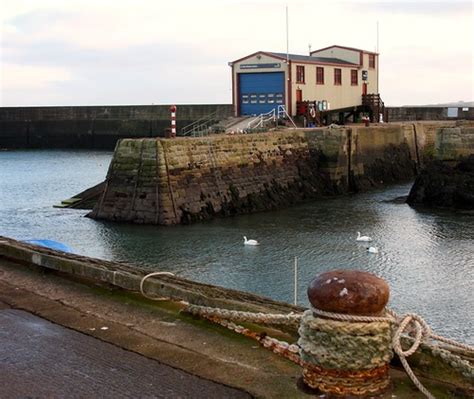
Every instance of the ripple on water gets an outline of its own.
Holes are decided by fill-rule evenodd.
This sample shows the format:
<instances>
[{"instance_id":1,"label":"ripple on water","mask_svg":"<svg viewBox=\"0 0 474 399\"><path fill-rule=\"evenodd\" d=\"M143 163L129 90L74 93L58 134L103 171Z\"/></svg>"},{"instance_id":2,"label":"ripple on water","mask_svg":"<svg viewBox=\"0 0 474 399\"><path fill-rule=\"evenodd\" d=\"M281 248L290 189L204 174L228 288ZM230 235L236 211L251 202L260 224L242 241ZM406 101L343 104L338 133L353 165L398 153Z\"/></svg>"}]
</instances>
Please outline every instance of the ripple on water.
<instances>
[{"instance_id":1,"label":"ripple on water","mask_svg":"<svg viewBox=\"0 0 474 399\"><path fill-rule=\"evenodd\" d=\"M333 269L356 269L374 273L385 279L391 287L390 306L401 313L412 312L421 313L437 332L474 344L474 305L472 291L474 279L474 216L442 211L415 210L406 205L386 201L408 193L410 185L406 184L367 193L306 203L286 210L216 220L189 226L160 227L119 224L96 221L84 217L86 211L53 209L52 205L102 181L105 177L111 154L67 151L20 151L0 153L0 234L17 238L48 238L66 243L84 255L137 264L153 270L171 271L187 278L251 292L289 302L293 301L294 256L298 256L298 302L307 306L306 289L311 279L322 272ZM375 239L370 245L379 247L379 254L367 254L367 244L355 242L358 231ZM243 235L260 241L260 247L243 246Z\"/></svg>"}]
</instances>

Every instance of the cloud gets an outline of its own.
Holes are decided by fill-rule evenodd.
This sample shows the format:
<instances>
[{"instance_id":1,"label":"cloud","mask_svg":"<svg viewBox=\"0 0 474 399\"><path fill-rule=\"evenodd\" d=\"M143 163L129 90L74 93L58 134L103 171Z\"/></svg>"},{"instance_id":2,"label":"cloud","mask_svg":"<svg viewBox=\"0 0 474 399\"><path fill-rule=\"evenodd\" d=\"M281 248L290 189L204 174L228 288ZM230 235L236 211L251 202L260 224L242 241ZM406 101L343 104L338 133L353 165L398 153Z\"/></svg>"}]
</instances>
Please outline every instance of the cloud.
<instances>
[{"instance_id":1,"label":"cloud","mask_svg":"<svg viewBox=\"0 0 474 399\"><path fill-rule=\"evenodd\" d=\"M41 67L25 65L9 64L2 64L1 69L1 84L2 90L8 91L11 90L44 89L54 82L67 81L71 79L71 75L69 71L62 67Z\"/></svg>"},{"instance_id":2,"label":"cloud","mask_svg":"<svg viewBox=\"0 0 474 399\"><path fill-rule=\"evenodd\" d=\"M359 1L349 2L352 8L356 8L367 12L381 14L422 15L420 16L432 15L436 15L444 17L451 17L455 15L463 15L467 13L472 13L473 5L472 1L460 0L439 1L425 0L408 0L386 1L373 1Z\"/></svg>"},{"instance_id":3,"label":"cloud","mask_svg":"<svg viewBox=\"0 0 474 399\"><path fill-rule=\"evenodd\" d=\"M267 0L212 0L168 2L154 2L142 0L101 1L81 0L45 0L35 2L16 0L2 9L0 44L2 65L8 76L8 83L2 78L3 105L64 103L64 105L98 103L110 104L176 102L230 102L230 69L226 63L259 50L286 52L285 5L289 6L289 32L290 52L306 54L310 43L313 50L333 44L375 50L376 41L376 20L380 24L381 77L382 98L388 103L436 102L453 99L472 100L473 16L469 1L343 1L299 0L290 2Z\"/></svg>"}]
</instances>

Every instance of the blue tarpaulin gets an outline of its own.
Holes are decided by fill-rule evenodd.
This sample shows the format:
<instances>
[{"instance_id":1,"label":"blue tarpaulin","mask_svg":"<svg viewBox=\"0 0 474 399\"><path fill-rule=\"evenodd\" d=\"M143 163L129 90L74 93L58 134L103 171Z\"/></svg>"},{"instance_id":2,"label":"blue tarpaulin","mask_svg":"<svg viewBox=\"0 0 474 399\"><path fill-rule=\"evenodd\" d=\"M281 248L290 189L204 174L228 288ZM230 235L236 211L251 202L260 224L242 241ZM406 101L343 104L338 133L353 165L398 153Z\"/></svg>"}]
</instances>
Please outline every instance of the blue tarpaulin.
<instances>
[{"instance_id":1,"label":"blue tarpaulin","mask_svg":"<svg viewBox=\"0 0 474 399\"><path fill-rule=\"evenodd\" d=\"M64 252L71 253L73 252L72 248L71 248L64 244L53 240L43 239L31 239L27 240L23 240L23 242L30 244L41 246L55 250Z\"/></svg>"}]
</instances>

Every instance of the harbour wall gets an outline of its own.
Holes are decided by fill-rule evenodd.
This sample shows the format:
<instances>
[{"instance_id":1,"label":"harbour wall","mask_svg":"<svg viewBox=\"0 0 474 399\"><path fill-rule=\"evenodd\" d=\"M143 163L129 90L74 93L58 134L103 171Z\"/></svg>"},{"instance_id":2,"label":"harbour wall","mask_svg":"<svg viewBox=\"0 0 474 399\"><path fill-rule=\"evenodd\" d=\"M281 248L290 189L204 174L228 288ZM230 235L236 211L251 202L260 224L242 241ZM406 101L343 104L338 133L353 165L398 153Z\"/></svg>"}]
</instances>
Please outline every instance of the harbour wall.
<instances>
[{"instance_id":1,"label":"harbour wall","mask_svg":"<svg viewBox=\"0 0 474 399\"><path fill-rule=\"evenodd\" d=\"M468 120L474 120L474 107L386 107L388 119L389 122L414 121L421 121L419 120L428 121L451 120L459 120L463 119Z\"/></svg>"},{"instance_id":2,"label":"harbour wall","mask_svg":"<svg viewBox=\"0 0 474 399\"><path fill-rule=\"evenodd\" d=\"M445 161L458 161L466 158L474 154L474 126L461 126L457 127L440 128L436 130L434 157L436 160Z\"/></svg>"},{"instance_id":3,"label":"harbour wall","mask_svg":"<svg viewBox=\"0 0 474 399\"><path fill-rule=\"evenodd\" d=\"M407 125L387 125L334 129L324 128L318 129L286 130L260 134L213 136L203 138L153 139L124 139L118 143L108 173L104 190L100 199L89 216L99 219L165 225L193 222L219 216L226 216L280 208L305 200L366 189L382 184L402 181L414 176L416 169L416 149L413 124Z\"/></svg>"},{"instance_id":4,"label":"harbour wall","mask_svg":"<svg viewBox=\"0 0 474 399\"><path fill-rule=\"evenodd\" d=\"M154 137L164 137L166 129L170 127L170 114L169 105L129 105L125 106L84 106L62 107L0 107L0 148L71 148L104 149L113 150L118 139L125 138ZM203 104L199 105L177 105L177 131L195 121L215 113L217 118L222 119L231 116L233 112L232 105L226 104Z\"/></svg>"},{"instance_id":5,"label":"harbour wall","mask_svg":"<svg viewBox=\"0 0 474 399\"><path fill-rule=\"evenodd\" d=\"M0 148L76 148L112 150L120 138L163 137L170 126L170 118L169 105L125 105L123 106L76 106L22 107L0 107ZM461 119L474 120L474 108L456 108L458 116L450 118L447 107L387 107L390 122L410 121L455 121ZM188 104L177 106L177 128L178 134L183 127L215 112L216 119L224 119L233 115L233 106L229 104Z\"/></svg>"}]
</instances>

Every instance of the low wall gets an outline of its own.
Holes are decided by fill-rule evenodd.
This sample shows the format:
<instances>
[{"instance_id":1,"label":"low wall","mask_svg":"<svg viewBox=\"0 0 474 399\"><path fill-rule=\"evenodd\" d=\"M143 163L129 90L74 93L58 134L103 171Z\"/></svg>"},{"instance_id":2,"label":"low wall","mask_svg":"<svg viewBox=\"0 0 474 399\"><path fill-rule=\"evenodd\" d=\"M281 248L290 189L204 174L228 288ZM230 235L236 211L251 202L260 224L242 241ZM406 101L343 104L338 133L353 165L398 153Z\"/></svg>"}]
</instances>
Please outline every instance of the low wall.
<instances>
[{"instance_id":1,"label":"low wall","mask_svg":"<svg viewBox=\"0 0 474 399\"><path fill-rule=\"evenodd\" d=\"M0 108L0 148L77 148L100 149L113 149L118 139L125 138L152 137L163 137L165 130L170 127L170 113L168 105L151 105L149 106L95 106L73 107L6 107ZM214 112L222 119L231 116L233 111L231 105L208 104L210 105L177 105L177 132L183 127Z\"/></svg>"},{"instance_id":2,"label":"low wall","mask_svg":"<svg viewBox=\"0 0 474 399\"><path fill-rule=\"evenodd\" d=\"M416 121L423 120L427 121L446 120L456 120L461 119L474 120L474 107L463 108L461 107L454 107L450 108L446 107L386 107L389 122L412 121Z\"/></svg>"},{"instance_id":3,"label":"low wall","mask_svg":"<svg viewBox=\"0 0 474 399\"><path fill-rule=\"evenodd\" d=\"M129 266L123 264L72 254L54 251L48 248L28 244L5 237L0 236L0 260L3 258L18 263L37 266L61 272L67 275L79 277L95 283L106 283L129 291L140 292L141 279L151 271L135 265ZM184 300L197 305L256 312L277 313L302 312L301 307L274 300L249 293L192 281L177 276L167 275L156 275L146 280L146 291L149 296L166 297L178 301Z\"/></svg>"},{"instance_id":4,"label":"low wall","mask_svg":"<svg viewBox=\"0 0 474 399\"><path fill-rule=\"evenodd\" d=\"M171 140L162 139L120 140L109 169L103 195L89 216L99 219L168 225L206 219L216 216L225 216L279 208L304 200L356 190L363 190L379 184L398 181L412 177L415 170L410 144L404 127L390 125L363 128L288 130L270 133Z\"/></svg>"}]
</instances>

